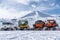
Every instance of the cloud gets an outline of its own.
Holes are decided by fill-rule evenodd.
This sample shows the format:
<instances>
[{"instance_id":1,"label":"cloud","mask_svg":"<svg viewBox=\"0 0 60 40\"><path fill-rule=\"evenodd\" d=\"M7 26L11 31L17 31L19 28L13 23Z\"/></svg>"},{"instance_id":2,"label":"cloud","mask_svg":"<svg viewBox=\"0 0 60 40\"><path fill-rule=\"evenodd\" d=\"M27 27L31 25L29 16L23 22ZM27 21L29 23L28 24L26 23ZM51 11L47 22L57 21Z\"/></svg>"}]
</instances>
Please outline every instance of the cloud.
<instances>
[{"instance_id":1,"label":"cloud","mask_svg":"<svg viewBox=\"0 0 60 40\"><path fill-rule=\"evenodd\" d=\"M43 1L47 1L49 0L45 0Z\"/></svg>"},{"instance_id":2,"label":"cloud","mask_svg":"<svg viewBox=\"0 0 60 40\"><path fill-rule=\"evenodd\" d=\"M12 0L14 1L9 0L11 1L7 0L6 1L2 1L2 4L1 2L0 7L2 7L8 9L13 9L17 11L17 12L20 11L18 12L28 10L31 8L29 6L22 3L20 3L16 1Z\"/></svg>"},{"instance_id":3,"label":"cloud","mask_svg":"<svg viewBox=\"0 0 60 40\"><path fill-rule=\"evenodd\" d=\"M55 3L50 3L50 4L52 7L55 6Z\"/></svg>"},{"instance_id":4,"label":"cloud","mask_svg":"<svg viewBox=\"0 0 60 40\"><path fill-rule=\"evenodd\" d=\"M59 4L56 4L56 7L60 8Z\"/></svg>"},{"instance_id":5,"label":"cloud","mask_svg":"<svg viewBox=\"0 0 60 40\"><path fill-rule=\"evenodd\" d=\"M46 0L0 0L0 18L14 18L17 17L15 18L21 17L29 13L30 11L31 13L31 9L33 11L34 10L39 10L43 12L44 12L44 10L48 11L46 10L51 10L55 9L60 8L59 4L56 4L55 1L50 0L52 1ZM29 3L33 1L35 1L34 4L35 5L37 5L39 6L35 9L31 6L33 4L30 5ZM36 3L37 3L38 4L36 4ZM7 16L8 17L6 17L6 16Z\"/></svg>"},{"instance_id":6,"label":"cloud","mask_svg":"<svg viewBox=\"0 0 60 40\"><path fill-rule=\"evenodd\" d=\"M19 18L29 13L31 11L27 11L17 12L19 13L15 12L11 12L3 8L0 8L0 18L7 18L11 19L14 18Z\"/></svg>"},{"instance_id":7,"label":"cloud","mask_svg":"<svg viewBox=\"0 0 60 40\"><path fill-rule=\"evenodd\" d=\"M31 6L32 4L30 5L28 1L31 1L31 0L7 0L2 2L2 6L8 10L13 12L20 12L20 11L31 10L32 9L32 6ZM32 1L41 1L41 3L40 2L39 3L37 2L37 4L36 4L36 2L33 2L33 5L37 5L42 7L40 7L40 10L44 10L50 8L51 6L53 6L52 8L56 6L54 6L56 4L52 3L52 4L50 3L50 5L49 4L48 2L44 2L44 0L32 0ZM24 5L24 3L26 3L29 4L29 5ZM39 4L41 4L39 5ZM52 5L50 6L50 5ZM46 0L45 1L46 1ZM21 3L22 3L22 4ZM58 5L57 6L58 6ZM50 7L49 7L50 6Z\"/></svg>"},{"instance_id":8,"label":"cloud","mask_svg":"<svg viewBox=\"0 0 60 40\"><path fill-rule=\"evenodd\" d=\"M28 0L10 0L13 1L20 3L27 5L28 5Z\"/></svg>"},{"instance_id":9,"label":"cloud","mask_svg":"<svg viewBox=\"0 0 60 40\"><path fill-rule=\"evenodd\" d=\"M18 18L23 16L29 13L30 11L28 9L30 8L22 3L20 2L12 1L12 0L2 0L2 2L0 3L0 18L10 18L11 20L12 18ZM1 0L0 0L1 1ZM24 11L25 10L25 11ZM27 10L27 11L26 11Z\"/></svg>"},{"instance_id":10,"label":"cloud","mask_svg":"<svg viewBox=\"0 0 60 40\"><path fill-rule=\"evenodd\" d=\"M59 15L53 14L50 16L57 16Z\"/></svg>"}]
</instances>

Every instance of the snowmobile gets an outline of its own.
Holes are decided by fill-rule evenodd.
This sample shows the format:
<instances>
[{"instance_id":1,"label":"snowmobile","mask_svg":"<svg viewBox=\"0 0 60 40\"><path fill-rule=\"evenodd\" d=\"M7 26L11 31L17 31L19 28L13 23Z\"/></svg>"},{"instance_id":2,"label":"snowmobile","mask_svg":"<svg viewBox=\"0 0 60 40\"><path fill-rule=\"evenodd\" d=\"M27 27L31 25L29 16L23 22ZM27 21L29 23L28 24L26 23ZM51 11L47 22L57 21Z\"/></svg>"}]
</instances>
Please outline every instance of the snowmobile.
<instances>
[{"instance_id":1,"label":"snowmobile","mask_svg":"<svg viewBox=\"0 0 60 40\"><path fill-rule=\"evenodd\" d=\"M25 29L29 28L28 21L26 20L20 20L19 19L18 24L19 29Z\"/></svg>"},{"instance_id":2,"label":"snowmobile","mask_svg":"<svg viewBox=\"0 0 60 40\"><path fill-rule=\"evenodd\" d=\"M55 20L47 20L45 23L45 27L47 27L46 30L52 30L50 29L56 30L56 27L58 27L58 25Z\"/></svg>"},{"instance_id":3,"label":"snowmobile","mask_svg":"<svg viewBox=\"0 0 60 40\"><path fill-rule=\"evenodd\" d=\"M36 29L38 29L42 30L44 27L45 23L41 20L37 20L35 23L34 25L33 23L33 27Z\"/></svg>"}]
</instances>

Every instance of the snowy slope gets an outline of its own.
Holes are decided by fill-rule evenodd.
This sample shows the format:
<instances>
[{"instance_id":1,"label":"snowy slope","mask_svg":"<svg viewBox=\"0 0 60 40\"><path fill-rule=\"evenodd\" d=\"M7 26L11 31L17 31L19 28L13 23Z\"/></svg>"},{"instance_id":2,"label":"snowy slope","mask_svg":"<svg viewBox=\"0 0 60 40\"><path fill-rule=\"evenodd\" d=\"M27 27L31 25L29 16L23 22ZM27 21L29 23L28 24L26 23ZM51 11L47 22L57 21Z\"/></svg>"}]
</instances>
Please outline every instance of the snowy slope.
<instances>
[{"instance_id":1,"label":"snowy slope","mask_svg":"<svg viewBox=\"0 0 60 40\"><path fill-rule=\"evenodd\" d=\"M60 31L2 31L4 32L0 31L0 40L60 40Z\"/></svg>"}]
</instances>

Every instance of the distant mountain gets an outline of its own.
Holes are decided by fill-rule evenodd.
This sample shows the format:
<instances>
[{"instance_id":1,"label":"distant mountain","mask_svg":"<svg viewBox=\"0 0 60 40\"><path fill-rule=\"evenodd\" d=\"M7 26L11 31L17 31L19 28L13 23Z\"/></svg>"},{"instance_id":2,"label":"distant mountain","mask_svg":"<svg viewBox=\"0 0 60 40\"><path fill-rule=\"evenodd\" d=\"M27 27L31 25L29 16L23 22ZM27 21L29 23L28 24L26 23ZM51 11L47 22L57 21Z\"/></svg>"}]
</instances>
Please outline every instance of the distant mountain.
<instances>
[{"instance_id":1,"label":"distant mountain","mask_svg":"<svg viewBox=\"0 0 60 40\"><path fill-rule=\"evenodd\" d=\"M40 18L41 17L51 17L51 15L46 14L39 11L37 11Z\"/></svg>"},{"instance_id":2,"label":"distant mountain","mask_svg":"<svg viewBox=\"0 0 60 40\"><path fill-rule=\"evenodd\" d=\"M39 11L37 11L38 17L52 17L50 15L43 13ZM34 16L36 15L36 11L34 11L30 13L22 17L22 18Z\"/></svg>"}]
</instances>

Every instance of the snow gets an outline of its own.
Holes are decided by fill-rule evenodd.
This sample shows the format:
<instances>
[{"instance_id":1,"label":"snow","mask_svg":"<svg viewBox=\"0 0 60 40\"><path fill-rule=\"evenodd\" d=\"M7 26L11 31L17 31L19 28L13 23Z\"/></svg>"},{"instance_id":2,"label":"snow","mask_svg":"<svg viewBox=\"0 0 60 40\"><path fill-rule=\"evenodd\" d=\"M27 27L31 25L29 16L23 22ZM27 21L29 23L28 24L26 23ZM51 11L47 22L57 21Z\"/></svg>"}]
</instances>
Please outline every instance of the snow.
<instances>
[{"instance_id":1,"label":"snow","mask_svg":"<svg viewBox=\"0 0 60 40\"><path fill-rule=\"evenodd\" d=\"M59 40L60 38L60 31L0 31L0 40Z\"/></svg>"},{"instance_id":2,"label":"snow","mask_svg":"<svg viewBox=\"0 0 60 40\"><path fill-rule=\"evenodd\" d=\"M36 31L38 30L32 31L33 30L29 31L27 30L23 31L19 30L20 31L14 30L16 31L0 31L0 40L60 40L60 31L56 30L57 31L49 30L51 31L47 31L41 30L43 31ZM36 20L41 20L45 21L49 19L53 19L56 20L57 24L58 23L60 29L60 19L57 17L44 17L38 16L36 19L36 17L32 15L33 16L30 16L23 19L27 19L29 23L29 25L32 29L32 26ZM9 21L8 19L7 21ZM3 21L4 21L4 20L3 19ZM15 22L14 21L14 23L15 23Z\"/></svg>"}]
</instances>

